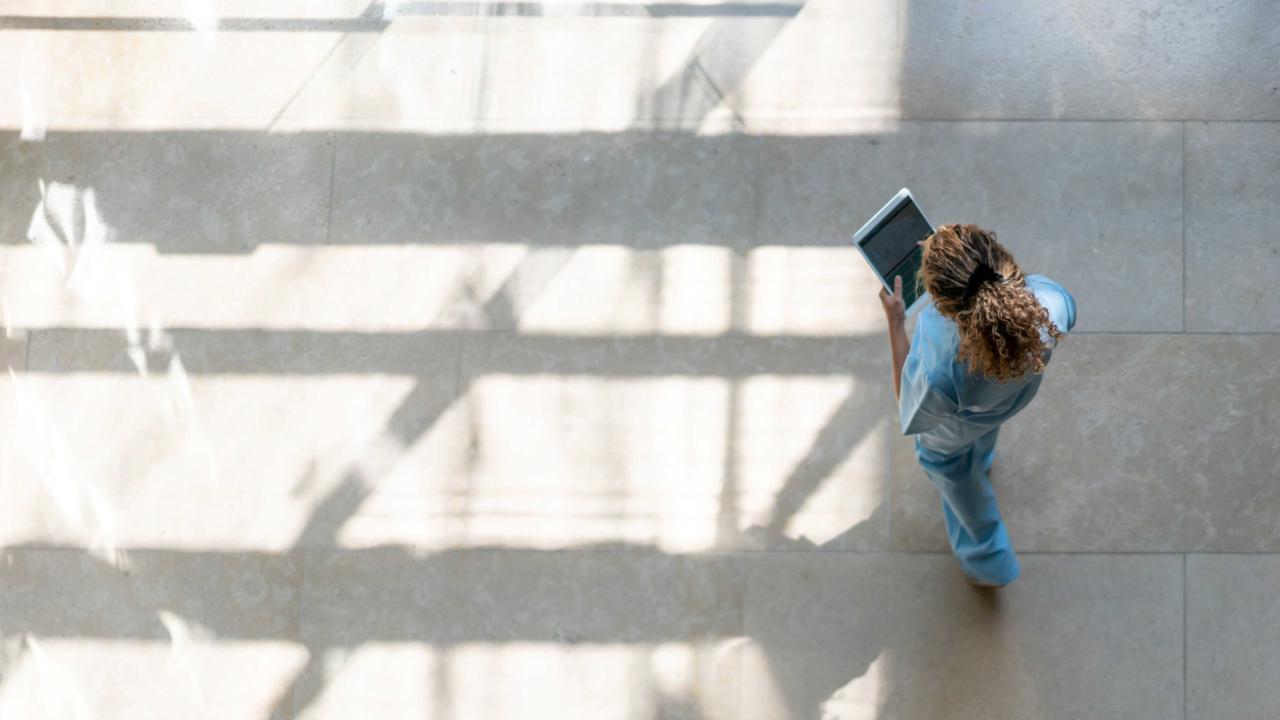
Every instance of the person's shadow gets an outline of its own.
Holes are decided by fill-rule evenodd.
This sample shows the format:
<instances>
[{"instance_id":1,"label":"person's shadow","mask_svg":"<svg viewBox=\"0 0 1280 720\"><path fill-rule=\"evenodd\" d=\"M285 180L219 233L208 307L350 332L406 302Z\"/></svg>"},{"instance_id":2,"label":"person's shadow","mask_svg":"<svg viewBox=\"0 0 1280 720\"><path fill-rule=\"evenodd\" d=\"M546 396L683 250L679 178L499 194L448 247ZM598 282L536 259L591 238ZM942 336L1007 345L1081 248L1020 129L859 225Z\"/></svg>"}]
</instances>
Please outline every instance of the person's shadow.
<instances>
[{"instance_id":1,"label":"person's shadow","mask_svg":"<svg viewBox=\"0 0 1280 720\"><path fill-rule=\"evenodd\" d=\"M1007 633L1006 591L971 586L948 553L846 552L847 548L864 546L880 532L888 509L883 503L870 517L820 545L782 532L777 526L749 528L743 535L775 552L754 556L745 565L743 631L749 641L741 656L741 716L745 718L873 718L881 720L947 716L956 706L982 710L978 717L1013 717L1017 696L935 685L939 678L957 679L973 674L1016 677L1017 648ZM948 664L980 658L983 666L957 671Z\"/></svg>"},{"instance_id":2,"label":"person's shadow","mask_svg":"<svg viewBox=\"0 0 1280 720\"><path fill-rule=\"evenodd\" d=\"M980 697L970 688L942 688L936 681L980 673L1013 678L1017 655L1005 635L1002 591L978 590L930 556L903 571L901 556L867 554L852 560L832 555L807 564L758 562L746 571L753 574L745 631L759 651L743 657L742 718L782 717L807 720L821 718L908 718L947 717L957 706L983 710L977 717L1014 717L1011 696L991 692ZM972 661L980 655L971 651L958 652L965 645L981 645L983 667L934 673L950 663ZM770 678L763 688L757 679Z\"/></svg>"}]
</instances>

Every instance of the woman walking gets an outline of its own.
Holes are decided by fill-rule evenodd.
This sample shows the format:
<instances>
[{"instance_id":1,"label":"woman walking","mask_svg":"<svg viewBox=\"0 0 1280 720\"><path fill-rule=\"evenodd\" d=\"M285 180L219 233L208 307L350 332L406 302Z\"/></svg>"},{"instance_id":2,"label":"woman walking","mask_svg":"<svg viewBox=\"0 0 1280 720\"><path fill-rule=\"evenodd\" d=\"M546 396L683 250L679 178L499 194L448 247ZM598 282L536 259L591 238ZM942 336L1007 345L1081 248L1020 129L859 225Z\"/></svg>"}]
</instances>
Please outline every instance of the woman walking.
<instances>
[{"instance_id":1,"label":"woman walking","mask_svg":"<svg viewBox=\"0 0 1280 720\"><path fill-rule=\"evenodd\" d=\"M887 316L902 433L914 436L917 459L941 494L945 524L953 551L973 583L1000 587L1016 579L1021 572L988 477L1000 426L1033 400L1057 341L1075 325L1075 300L1061 285L1040 275L1026 276L994 234L971 224L943 226L924 241L920 281L933 300L920 313L912 340L906 336L901 277L895 279L895 291L879 293Z\"/></svg>"}]
</instances>

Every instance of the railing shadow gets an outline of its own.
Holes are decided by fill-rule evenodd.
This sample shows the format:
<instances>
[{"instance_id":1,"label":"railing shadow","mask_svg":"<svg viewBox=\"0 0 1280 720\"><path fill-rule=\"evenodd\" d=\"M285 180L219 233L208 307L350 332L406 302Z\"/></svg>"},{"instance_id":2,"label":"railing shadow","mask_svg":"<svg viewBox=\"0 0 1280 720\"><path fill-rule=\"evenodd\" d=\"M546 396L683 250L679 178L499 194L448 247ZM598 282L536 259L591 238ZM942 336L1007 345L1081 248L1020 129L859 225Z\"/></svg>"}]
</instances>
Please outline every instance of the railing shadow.
<instances>
[{"instance_id":1,"label":"railing shadow","mask_svg":"<svg viewBox=\"0 0 1280 720\"><path fill-rule=\"evenodd\" d=\"M479 201L433 225L429 219L442 207L411 195L404 206L418 230L404 235L376 219L404 216L398 209L330 212L322 199L332 191L320 178L338 142L349 142L363 160L367 142L385 157L454 154L471 170L445 166L436 178L482 173L470 196L519 177L492 159L527 152L548 153L553 160L596 152L594 177L643 196L609 219L594 216L603 208L579 205L545 226L528 225L516 236L537 246L565 247L558 263L525 274L518 265L505 284L479 303L478 326L518 328L523 308L586 240L654 250L680 243L719 244L739 254L755 242L753 178L690 191L693 199L631 167L636 145L603 138L499 138L479 147L474 138L354 137L339 141L331 135L267 136L164 133L153 136L54 136L43 146L18 146L20 173L5 178L18 205L39 200L18 188L42 179L100 188L99 207L117 242L152 244L165 253L251 253L259 239L305 245L321 238L358 244L482 242L500 236L527 197L517 193L509 218L492 219ZM180 351L185 371L194 378L243 374L288 376L401 375L415 378L413 388L391 415L376 441L409 449L481 378L491 375L554 375L636 380L674 377L723 379L733 384L758 376L851 378L858 387L829 418L775 502L767 527L749 537L739 537L730 437L719 542L728 549L764 542L769 548L818 549L786 538L786 524L872 426L847 423L884 399L878 362L879 340L858 335L760 334L731 329L714 335L526 333L447 328L400 332L169 328L170 348L142 348L147 366L163 371L172 348ZM555 568L576 553L620 552L649 567L645 581L664 587L690 582L714 595L724 577L728 596L691 599L741 610L740 565L733 555L677 556L646 546L608 546L563 553L505 548L450 551L423 557L404 547L359 552L390 578L431 577L482 558L486 567L522 569L497 595L495 608L469 625L445 614L424 626L416 617L419 606L370 577L335 587L337 617L316 622L318 636L291 629L283 620L252 631L205 605L187 608L179 597L167 606L226 640L301 640L308 650L308 664L277 699L271 716L289 716L310 706L323 691L337 651L372 642L419 642L445 647L471 641L639 643L685 642L741 636L741 613L715 617L707 627L685 627L690 620L669 607L665 614L637 616L616 605L635 594L637 578L620 578L602 606L570 595L559 603L580 603L572 613L544 607L516 622L505 621L529 600L517 599L532 567L539 586L595 587L607 581ZM151 563L173 581L206 566L228 567L235 573L277 563L302 568L338 544L338 534L397 461L395 455L351 468L317 504L292 549L282 554L124 550L134 568ZM65 327L38 329L33 340L31 369L42 374L133 375L138 363L120 329ZM60 637L116 637L162 641L167 634L149 605L105 629L87 618L42 617L38 608L12 616L5 631ZM127 592L111 575L119 571L85 551L58 548L57 553L82 552L84 574L67 576L68 592L86 592L100 584ZM163 157L211 168L175 206L174 181L161 182L153 162ZM742 152L737 139L685 141L710 159ZM879 511L844 537L867 535L858 544L874 547L884 533L885 512ZM642 206L669 208L665 216L604 233ZM743 291L749 279L738 273L729 312L735 326L745 322ZM357 598L370 589L389 606L369 616ZM236 198L260 201L267 217L236 214ZM677 136L668 134L636 139L644 153L665 146ZM7 243L24 242L25 225L10 221L2 235ZM580 196L576 186L538 189L539 197ZM436 188L412 166L406 179ZM869 645L853 673L877 656ZM678 708L692 708L689 698L667 697ZM301 598L315 593L300 572ZM579 615L597 618L597 625L574 624ZM227 204L200 213L206 199ZM507 633L492 634L488 627L506 622ZM368 202L368 195L350 201L353 210ZM332 215L342 228L325 227Z\"/></svg>"}]
</instances>

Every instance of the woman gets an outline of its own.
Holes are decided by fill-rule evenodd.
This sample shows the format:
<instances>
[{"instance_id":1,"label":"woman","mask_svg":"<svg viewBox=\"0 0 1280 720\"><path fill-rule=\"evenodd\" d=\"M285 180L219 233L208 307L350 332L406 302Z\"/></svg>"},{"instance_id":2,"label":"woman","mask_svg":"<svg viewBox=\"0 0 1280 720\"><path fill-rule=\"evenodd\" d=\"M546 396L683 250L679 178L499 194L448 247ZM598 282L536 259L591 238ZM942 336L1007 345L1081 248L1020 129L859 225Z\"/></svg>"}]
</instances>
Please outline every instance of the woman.
<instances>
[{"instance_id":1,"label":"woman","mask_svg":"<svg viewBox=\"0 0 1280 720\"><path fill-rule=\"evenodd\" d=\"M946 529L954 552L972 582L986 586L1002 586L1016 579L1020 570L988 478L999 428L1033 399L1058 340L1075 324L1075 300L1062 286L1040 275L1025 276L1010 253L997 242L995 234L973 225L950 225L942 227L924 241L920 279L933 301L921 311L912 340L906 336L901 277L895 278L895 291L879 293L887 317L901 424L904 434L914 435L917 458L941 494Z\"/></svg>"}]
</instances>

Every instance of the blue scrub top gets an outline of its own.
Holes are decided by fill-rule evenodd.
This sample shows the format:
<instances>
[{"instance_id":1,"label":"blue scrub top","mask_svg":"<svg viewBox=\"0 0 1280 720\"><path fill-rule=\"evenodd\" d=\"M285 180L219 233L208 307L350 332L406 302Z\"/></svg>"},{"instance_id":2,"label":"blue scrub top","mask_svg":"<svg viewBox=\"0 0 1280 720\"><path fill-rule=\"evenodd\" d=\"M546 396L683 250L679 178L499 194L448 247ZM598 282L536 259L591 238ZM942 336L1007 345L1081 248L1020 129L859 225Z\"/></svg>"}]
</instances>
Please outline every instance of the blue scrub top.
<instances>
[{"instance_id":1,"label":"blue scrub top","mask_svg":"<svg viewBox=\"0 0 1280 720\"><path fill-rule=\"evenodd\" d=\"M970 373L966 364L958 360L959 337L955 323L941 314L931 301L919 314L910 351L903 367L899 408L902 432L907 435L919 435L920 446L938 453L948 454L960 451L1013 416L1029 403L1037 393L1043 374L1029 373L1019 379L1002 382ZM1075 323L1077 307L1071 294L1059 284L1043 276L1032 275L1026 277L1026 284L1062 333L1069 332ZM1046 363L1053 354L1049 350Z\"/></svg>"}]
</instances>

